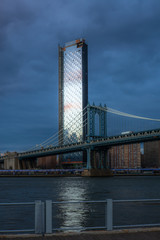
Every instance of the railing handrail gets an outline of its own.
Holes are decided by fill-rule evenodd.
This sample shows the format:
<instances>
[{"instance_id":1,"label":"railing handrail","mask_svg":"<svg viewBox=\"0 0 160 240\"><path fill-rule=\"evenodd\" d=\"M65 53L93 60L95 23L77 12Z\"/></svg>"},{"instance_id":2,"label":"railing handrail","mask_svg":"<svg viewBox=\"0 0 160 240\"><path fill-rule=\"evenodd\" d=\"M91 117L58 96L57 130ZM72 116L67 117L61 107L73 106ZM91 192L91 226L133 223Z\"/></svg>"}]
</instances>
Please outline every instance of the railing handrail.
<instances>
[{"instance_id":1,"label":"railing handrail","mask_svg":"<svg viewBox=\"0 0 160 240\"><path fill-rule=\"evenodd\" d=\"M160 226L160 223L148 224L125 225L121 225L117 226L113 225L113 207L114 203L137 203L156 202L160 202L160 199L128 199L118 200L106 199L104 200L97 200L71 201L56 201L48 200L44 201L38 200L34 202L28 202L4 203L0 203L0 206L4 206L25 205L34 205L35 207L35 228L33 229L5 230L4 229L0 230L0 233L23 232L31 232L35 231L35 233L42 234L46 233L48 234L53 232L51 231L62 230L83 230L100 229L104 229L109 230L121 228L146 227ZM63 204L82 204L80 203L89 204L100 203L104 203L106 207L105 208L105 213L104 211L105 219L105 226L82 227L72 227L74 226L69 227L55 228L52 225L52 211L53 205L58 204L56 205Z\"/></svg>"},{"instance_id":2,"label":"railing handrail","mask_svg":"<svg viewBox=\"0 0 160 240\"><path fill-rule=\"evenodd\" d=\"M77 201L79 200L75 201L77 200L71 201L52 201L52 204L68 204L85 203L106 203L107 199L105 200L83 200ZM115 199L117 200L112 200L114 204L115 203L136 202L152 202L154 201L159 202L160 200L160 199ZM33 205L35 204L35 200L34 202L4 202L0 203L0 206L5 205Z\"/></svg>"},{"instance_id":3,"label":"railing handrail","mask_svg":"<svg viewBox=\"0 0 160 240\"><path fill-rule=\"evenodd\" d=\"M129 200L125 199L127 200L113 200L114 203L118 203L127 202L149 202L156 201L160 201L160 199L127 199Z\"/></svg>"},{"instance_id":4,"label":"railing handrail","mask_svg":"<svg viewBox=\"0 0 160 240\"><path fill-rule=\"evenodd\" d=\"M9 202L11 203L0 203L0 206L5 206L18 205L33 205L36 203L34 202L20 202L16 203L18 202L13 203Z\"/></svg>"},{"instance_id":5,"label":"railing handrail","mask_svg":"<svg viewBox=\"0 0 160 240\"><path fill-rule=\"evenodd\" d=\"M53 201L52 204L65 204L80 203L106 203L106 200L86 200L88 201L83 200L85 201Z\"/></svg>"}]
</instances>

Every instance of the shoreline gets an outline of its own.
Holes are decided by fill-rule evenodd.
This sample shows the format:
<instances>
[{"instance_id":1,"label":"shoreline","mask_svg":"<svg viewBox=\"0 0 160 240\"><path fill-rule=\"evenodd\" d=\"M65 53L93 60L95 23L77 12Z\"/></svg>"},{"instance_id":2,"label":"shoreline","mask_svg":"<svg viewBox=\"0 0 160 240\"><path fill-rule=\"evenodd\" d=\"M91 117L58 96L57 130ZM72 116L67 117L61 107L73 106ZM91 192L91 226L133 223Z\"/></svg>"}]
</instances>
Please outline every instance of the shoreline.
<instances>
[{"instance_id":1,"label":"shoreline","mask_svg":"<svg viewBox=\"0 0 160 240\"><path fill-rule=\"evenodd\" d=\"M32 177L36 178L37 177L75 177L73 178L82 177L123 177L127 176L125 177L134 176L136 177L141 176L139 177L147 176L151 176L149 177L156 176L160 176L160 173L156 174L157 173L149 174L134 174L130 173L132 174L117 174L109 175L103 176L105 175L99 176L101 175L93 176L84 176L81 174L54 174L56 175L49 174L45 175L47 174L42 175L40 174L30 174L30 175L25 174L20 175L12 174L4 175L0 175L0 178L11 177L17 178L30 177L28 178Z\"/></svg>"},{"instance_id":2,"label":"shoreline","mask_svg":"<svg viewBox=\"0 0 160 240\"><path fill-rule=\"evenodd\" d=\"M0 177L27 177L112 177L117 176L121 177L128 176L160 176L160 169L143 169L139 170L129 169L113 169L115 170L109 169L25 169L23 170L1 170L0 173Z\"/></svg>"}]
</instances>

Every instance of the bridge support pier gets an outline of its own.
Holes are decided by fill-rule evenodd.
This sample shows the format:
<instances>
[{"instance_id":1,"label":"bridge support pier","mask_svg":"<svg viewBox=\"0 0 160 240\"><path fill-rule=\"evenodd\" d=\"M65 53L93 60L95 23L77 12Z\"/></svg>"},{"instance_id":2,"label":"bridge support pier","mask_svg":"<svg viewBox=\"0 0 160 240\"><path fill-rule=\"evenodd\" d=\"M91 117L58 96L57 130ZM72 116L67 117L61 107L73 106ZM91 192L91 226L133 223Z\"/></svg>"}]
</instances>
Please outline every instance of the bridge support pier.
<instances>
[{"instance_id":1,"label":"bridge support pier","mask_svg":"<svg viewBox=\"0 0 160 240\"><path fill-rule=\"evenodd\" d=\"M24 170L27 169L33 169L37 167L36 159L32 158L33 159L27 159L19 160L20 169Z\"/></svg>"},{"instance_id":2,"label":"bridge support pier","mask_svg":"<svg viewBox=\"0 0 160 240\"><path fill-rule=\"evenodd\" d=\"M7 156L4 161L4 169L19 169L19 161L17 152L9 152L8 151Z\"/></svg>"},{"instance_id":3,"label":"bridge support pier","mask_svg":"<svg viewBox=\"0 0 160 240\"><path fill-rule=\"evenodd\" d=\"M108 149L98 149L100 150L96 149L96 150L91 148L87 148L89 149L86 149L87 153L87 164L86 169L90 170L91 169L107 169L109 168L108 157Z\"/></svg>"},{"instance_id":4,"label":"bridge support pier","mask_svg":"<svg viewBox=\"0 0 160 240\"><path fill-rule=\"evenodd\" d=\"M89 147L87 150L87 169L91 169L91 149Z\"/></svg>"},{"instance_id":5,"label":"bridge support pier","mask_svg":"<svg viewBox=\"0 0 160 240\"><path fill-rule=\"evenodd\" d=\"M27 169L26 162L26 160L22 160L20 161L21 163L21 169Z\"/></svg>"},{"instance_id":6,"label":"bridge support pier","mask_svg":"<svg viewBox=\"0 0 160 240\"><path fill-rule=\"evenodd\" d=\"M98 168L101 169L103 169L103 163L104 165L103 158L103 154L101 150L99 153L99 164Z\"/></svg>"},{"instance_id":7,"label":"bridge support pier","mask_svg":"<svg viewBox=\"0 0 160 240\"><path fill-rule=\"evenodd\" d=\"M109 167L108 160L108 149L103 150L105 149L100 150L96 149L97 150L92 150L90 156L90 168L97 169L105 169Z\"/></svg>"}]
</instances>

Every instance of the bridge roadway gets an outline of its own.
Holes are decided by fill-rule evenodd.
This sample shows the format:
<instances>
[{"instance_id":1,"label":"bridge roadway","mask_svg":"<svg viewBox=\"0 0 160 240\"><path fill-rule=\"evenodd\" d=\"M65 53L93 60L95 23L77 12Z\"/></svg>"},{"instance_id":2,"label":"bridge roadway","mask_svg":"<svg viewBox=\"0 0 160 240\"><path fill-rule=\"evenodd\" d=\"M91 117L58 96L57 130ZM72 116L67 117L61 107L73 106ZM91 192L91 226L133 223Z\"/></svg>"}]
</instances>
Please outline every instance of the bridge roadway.
<instances>
[{"instance_id":1,"label":"bridge roadway","mask_svg":"<svg viewBox=\"0 0 160 240\"><path fill-rule=\"evenodd\" d=\"M107 137L108 138L103 138L84 142L75 143L67 145L39 149L37 150L18 153L18 156L19 160L30 158L35 158L45 156L62 154L87 150L89 148L93 149L92 150L101 148L102 149L106 149L112 146L126 144L137 143L142 142L159 140L160 138L160 129L153 129L155 130L151 130L139 132L134 132L129 134Z\"/></svg>"},{"instance_id":2,"label":"bridge roadway","mask_svg":"<svg viewBox=\"0 0 160 240\"><path fill-rule=\"evenodd\" d=\"M155 130L150 130L138 132L133 132L128 134L122 135L112 136L110 137L91 140L90 142L87 141L83 142L75 143L67 145L52 147L47 148L43 148L36 150L29 151L18 153L18 156L19 160L22 160L30 158L36 158L46 156L62 154L81 151L84 151L90 148L92 150L102 149L106 149L112 146L120 145L125 144L137 143L142 142L159 140L160 138L160 129L153 129ZM7 159L7 155L5 156L0 157L0 162L3 162L6 157Z\"/></svg>"}]
</instances>

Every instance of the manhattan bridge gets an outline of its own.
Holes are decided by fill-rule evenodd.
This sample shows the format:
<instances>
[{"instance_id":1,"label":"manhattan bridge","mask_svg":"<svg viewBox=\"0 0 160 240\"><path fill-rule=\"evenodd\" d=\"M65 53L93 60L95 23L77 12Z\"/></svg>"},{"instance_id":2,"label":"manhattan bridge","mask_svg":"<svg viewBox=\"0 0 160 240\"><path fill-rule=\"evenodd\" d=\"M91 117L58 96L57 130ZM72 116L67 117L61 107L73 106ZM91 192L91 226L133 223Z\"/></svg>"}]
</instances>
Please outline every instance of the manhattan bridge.
<instances>
[{"instance_id":1,"label":"manhattan bridge","mask_svg":"<svg viewBox=\"0 0 160 240\"><path fill-rule=\"evenodd\" d=\"M143 117L130 114L118 111L108 107L100 105L98 106L88 104L79 114L77 114L67 126L68 130L64 129L58 131L50 137L44 141L22 152L17 153L17 158L21 161L33 161L39 157L72 153L77 152L86 152L86 168L90 169L94 167L93 156L94 151L100 153L98 168L108 168L107 156L107 152L109 148L120 145L136 143L143 143L149 141L154 141L160 139L160 119L155 119L147 117ZM80 133L83 128L83 134L78 135L79 137L76 136L79 131ZM3 162L7 155L0 158ZM72 130L72 135L69 134L71 128ZM84 134L86 137L84 140ZM80 123L81 121L82 125Z\"/></svg>"}]
</instances>

